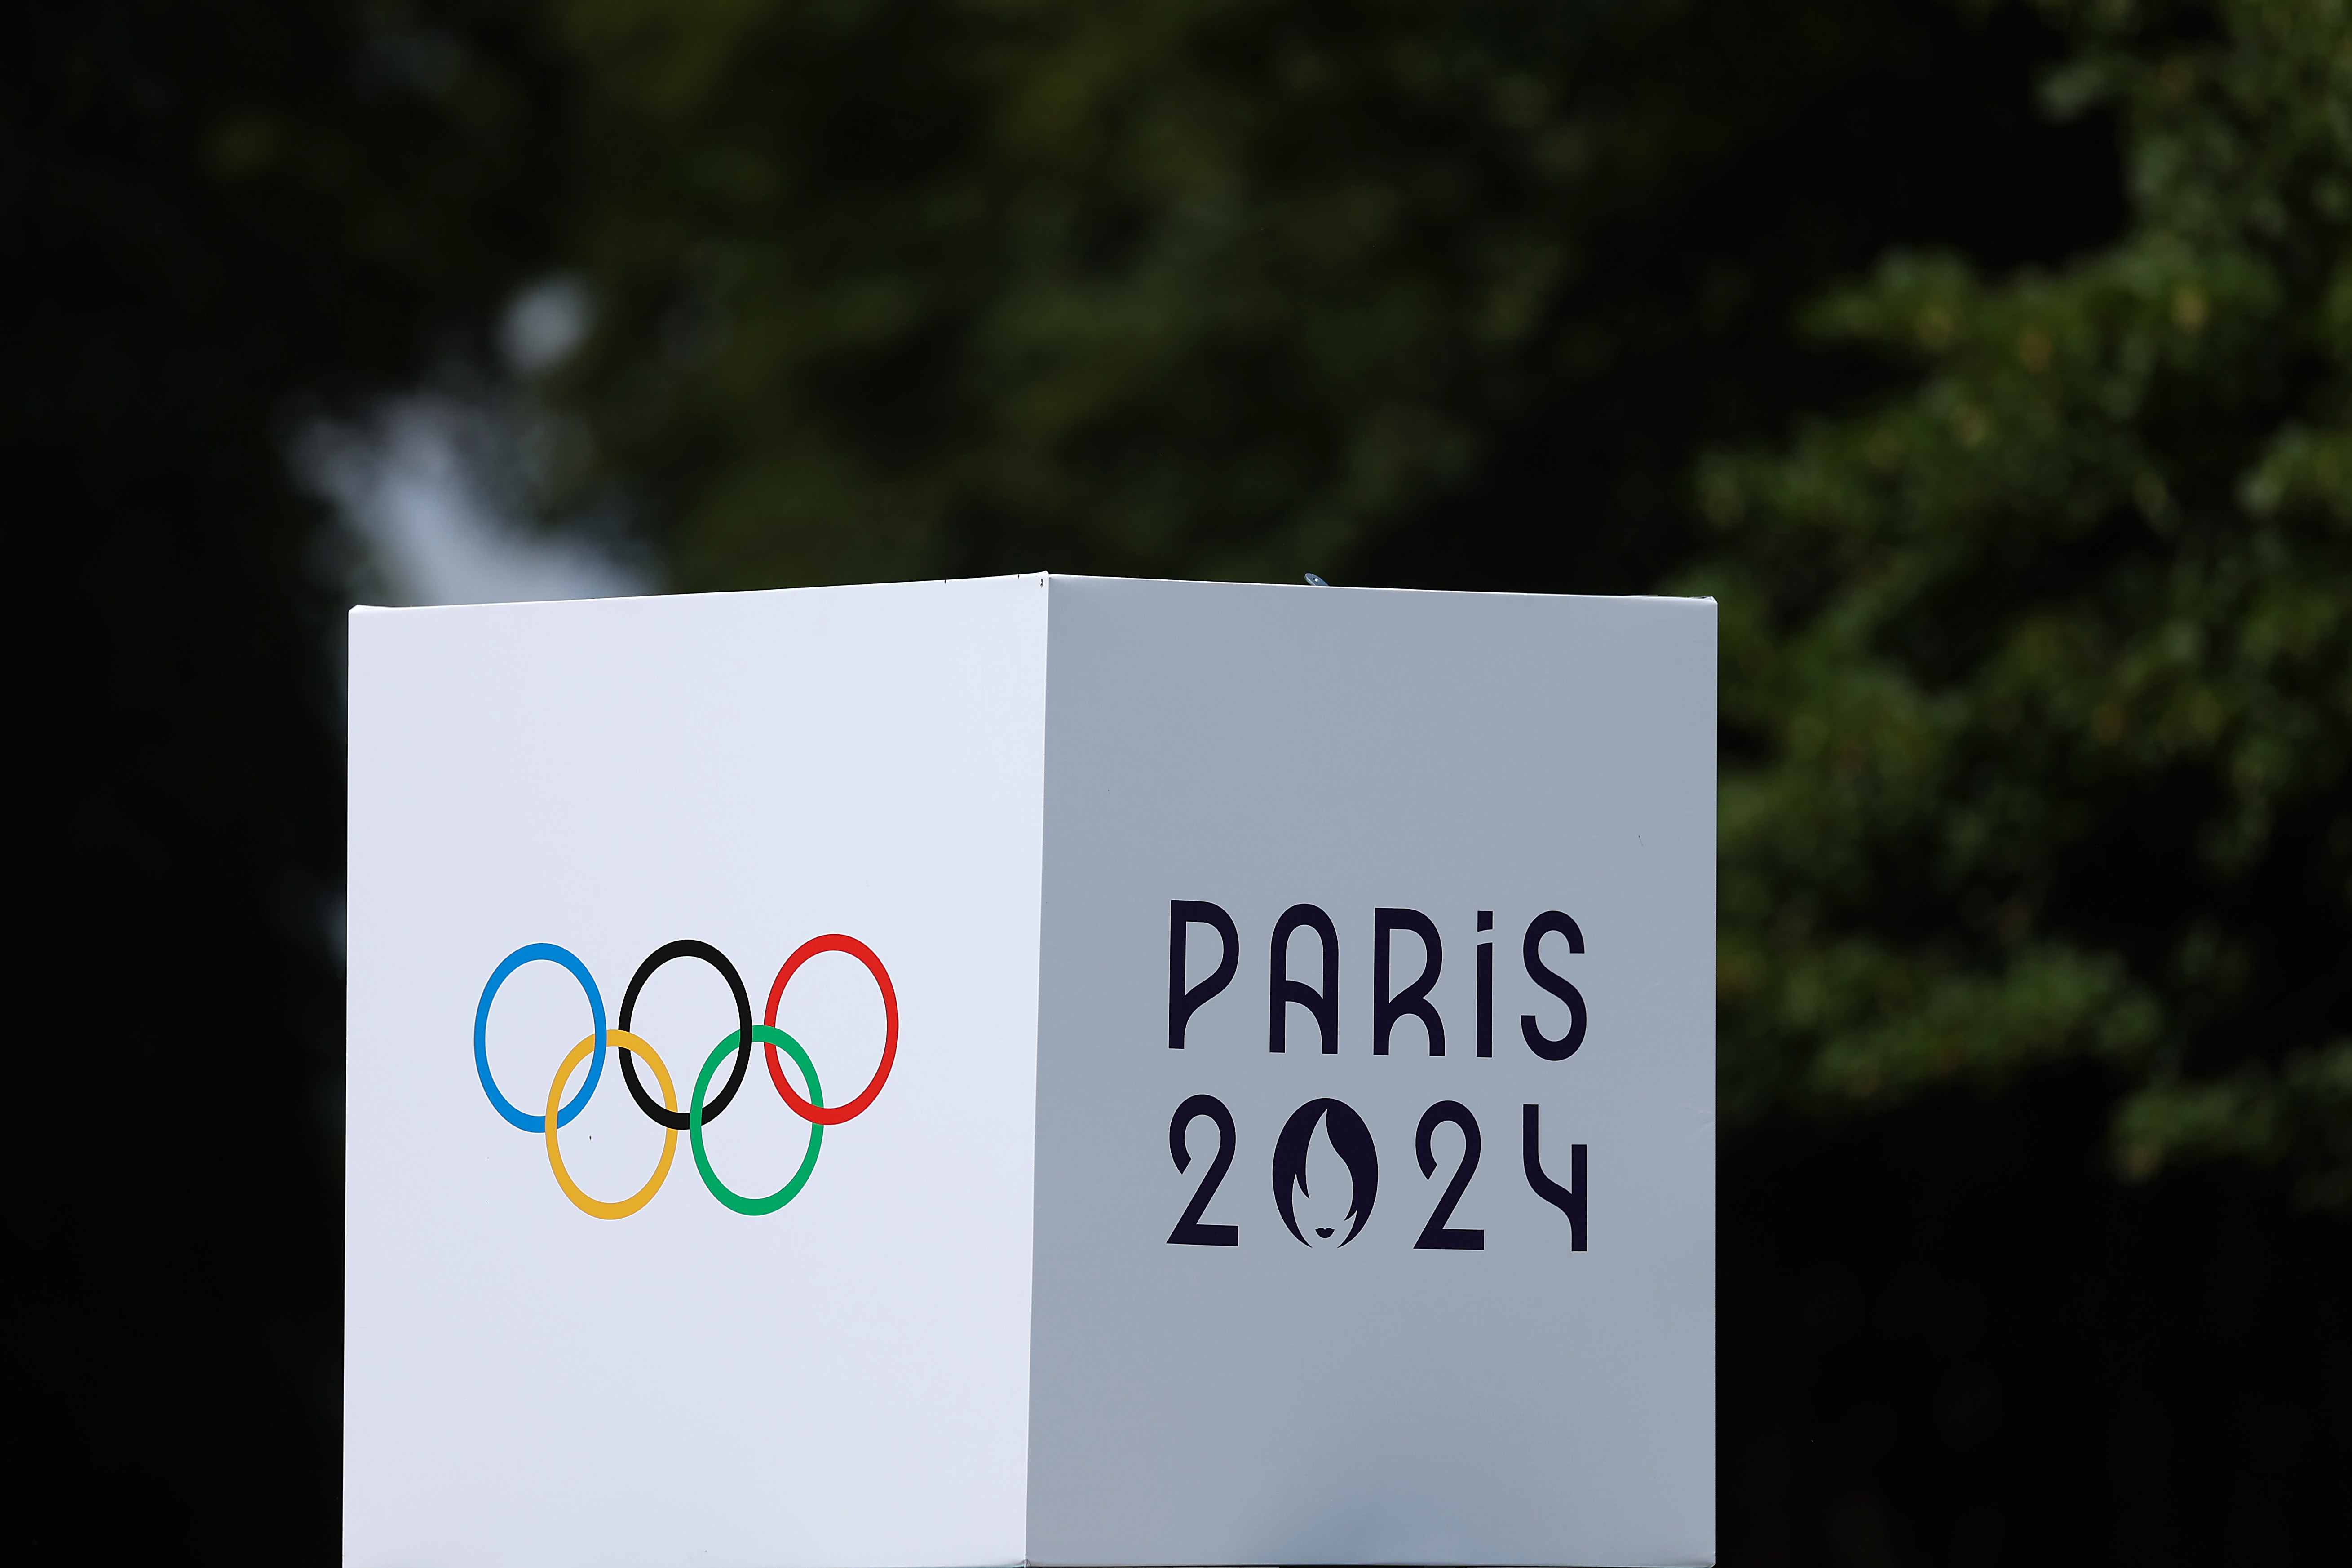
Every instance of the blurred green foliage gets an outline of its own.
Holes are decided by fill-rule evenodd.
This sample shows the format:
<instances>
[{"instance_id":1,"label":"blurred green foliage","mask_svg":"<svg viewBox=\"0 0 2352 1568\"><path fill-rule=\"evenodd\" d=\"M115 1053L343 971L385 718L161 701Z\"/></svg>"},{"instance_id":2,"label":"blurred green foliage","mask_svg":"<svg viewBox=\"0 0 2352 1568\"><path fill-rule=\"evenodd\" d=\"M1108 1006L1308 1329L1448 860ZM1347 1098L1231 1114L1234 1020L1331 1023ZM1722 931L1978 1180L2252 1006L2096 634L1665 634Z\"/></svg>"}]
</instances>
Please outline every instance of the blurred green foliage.
<instances>
[{"instance_id":1,"label":"blurred green foliage","mask_svg":"<svg viewBox=\"0 0 2352 1568\"><path fill-rule=\"evenodd\" d=\"M2122 127L2133 216L2117 242L2065 264L1989 279L1952 254L1901 253L1811 312L1813 328L1917 367L1916 386L1865 411L1811 424L1788 447L1713 458L1698 479L1718 540L1711 564L1684 579L1724 604L1724 710L1737 741L1724 775L1724 1058L1727 1100L1748 1115L1784 1104L1880 1107L1952 1083L1996 1089L2048 1063L2089 1056L2123 1079L2112 1157L2126 1177L2221 1154L2288 1169L2306 1202L2352 1206L2352 9L2332 0L2232 0L2210 9L2092 2L2050 5L2081 47L2045 86L2054 112L2112 105Z\"/></svg>"},{"instance_id":2,"label":"blurred green foliage","mask_svg":"<svg viewBox=\"0 0 2352 1568\"><path fill-rule=\"evenodd\" d=\"M1645 588L1687 540L1687 463L1697 439L1769 431L1802 391L1840 383L1783 330L1793 301L1896 237L1964 238L2001 260L2037 242L2090 237L2105 212L2046 170L2005 209L1969 161L2012 164L2052 148L2010 66L2022 18L1999 38L1922 6L1799 0L1774 6L1561 5L1553 0L1208 0L763 3L690 9L637 0L560 0L583 85L582 192L565 254L604 302L604 331L556 394L592 422L604 469L662 535L683 584L732 585L1033 569L1290 579L1305 569L1535 586ZM2095 136L2075 138L2075 164L2099 165Z\"/></svg>"}]
</instances>

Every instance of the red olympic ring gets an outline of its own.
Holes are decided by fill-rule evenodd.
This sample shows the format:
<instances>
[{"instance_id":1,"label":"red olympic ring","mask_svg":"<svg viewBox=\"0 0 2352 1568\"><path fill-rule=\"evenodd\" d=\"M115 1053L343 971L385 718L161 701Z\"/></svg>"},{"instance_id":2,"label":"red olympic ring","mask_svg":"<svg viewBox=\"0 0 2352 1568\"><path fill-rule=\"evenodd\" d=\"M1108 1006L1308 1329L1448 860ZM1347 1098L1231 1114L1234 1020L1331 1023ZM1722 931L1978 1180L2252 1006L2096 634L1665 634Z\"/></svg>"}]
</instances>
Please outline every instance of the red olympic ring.
<instances>
[{"instance_id":1,"label":"red olympic ring","mask_svg":"<svg viewBox=\"0 0 2352 1568\"><path fill-rule=\"evenodd\" d=\"M862 1093L845 1104L832 1108L817 1107L798 1094L787 1080L773 1043L764 1046L768 1070L778 1091L796 1114L812 1123L831 1126L847 1122L867 1109L881 1090L893 1067L898 1034L898 1013L894 986L879 958L865 944L853 937L837 933L814 937L792 953L780 969L768 997L764 1022L773 1029L782 993L795 972L809 959L826 951L848 953L863 963L877 982L886 1010L886 1043L877 1071Z\"/></svg>"}]
</instances>

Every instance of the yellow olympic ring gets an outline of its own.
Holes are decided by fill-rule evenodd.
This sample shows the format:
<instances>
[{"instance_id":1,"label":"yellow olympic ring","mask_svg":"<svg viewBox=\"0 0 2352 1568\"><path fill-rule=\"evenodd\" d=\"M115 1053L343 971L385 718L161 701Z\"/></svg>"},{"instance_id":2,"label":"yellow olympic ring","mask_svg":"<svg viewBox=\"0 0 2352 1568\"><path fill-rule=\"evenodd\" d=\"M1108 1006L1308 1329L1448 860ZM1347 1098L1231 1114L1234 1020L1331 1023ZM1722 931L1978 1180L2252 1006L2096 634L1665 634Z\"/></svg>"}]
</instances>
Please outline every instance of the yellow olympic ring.
<instances>
[{"instance_id":1,"label":"yellow olympic ring","mask_svg":"<svg viewBox=\"0 0 2352 1568\"><path fill-rule=\"evenodd\" d=\"M571 1178L562 1161L558 1142L558 1109L563 1089L573 1070L596 1047L595 1035L583 1039L563 1060L551 1087L545 1122L545 1137L551 1166L562 1189L577 1207L593 1216L606 1219L625 1218L643 1207L661 1187L672 1164L677 1142L677 1130L666 1128L661 1156L652 1177L637 1193L619 1202L608 1203L588 1196ZM675 1112L677 1109L674 1084L660 1057L640 1037L617 1028L607 1031L609 1043L635 1053L651 1066L660 1087L664 1107Z\"/></svg>"}]
</instances>

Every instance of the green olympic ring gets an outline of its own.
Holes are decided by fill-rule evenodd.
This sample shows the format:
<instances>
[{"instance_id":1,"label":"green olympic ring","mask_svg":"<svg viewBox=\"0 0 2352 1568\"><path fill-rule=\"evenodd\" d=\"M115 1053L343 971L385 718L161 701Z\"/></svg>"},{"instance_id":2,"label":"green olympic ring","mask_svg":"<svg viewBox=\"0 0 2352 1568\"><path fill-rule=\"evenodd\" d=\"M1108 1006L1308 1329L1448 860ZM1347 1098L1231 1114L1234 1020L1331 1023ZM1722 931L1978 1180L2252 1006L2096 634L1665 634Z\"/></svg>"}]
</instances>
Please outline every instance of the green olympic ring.
<instances>
[{"instance_id":1,"label":"green olympic ring","mask_svg":"<svg viewBox=\"0 0 2352 1568\"><path fill-rule=\"evenodd\" d=\"M754 1216L771 1214L790 1203L800 1192L814 1171L821 1149L824 1125L811 1121L805 1155L797 1172L779 1191L765 1197L748 1197L733 1192L717 1176L708 1158L703 1141L703 1111L705 1096L717 1068L738 1049L740 1030L729 1033L708 1058L694 1088L688 1111L688 1130L692 1154L704 1184L719 1201L739 1214ZM824 1104L818 1076L809 1057L790 1035L765 1024L752 1026L752 1042L782 1048L801 1068L809 1087L808 1102L821 1109Z\"/></svg>"}]
</instances>

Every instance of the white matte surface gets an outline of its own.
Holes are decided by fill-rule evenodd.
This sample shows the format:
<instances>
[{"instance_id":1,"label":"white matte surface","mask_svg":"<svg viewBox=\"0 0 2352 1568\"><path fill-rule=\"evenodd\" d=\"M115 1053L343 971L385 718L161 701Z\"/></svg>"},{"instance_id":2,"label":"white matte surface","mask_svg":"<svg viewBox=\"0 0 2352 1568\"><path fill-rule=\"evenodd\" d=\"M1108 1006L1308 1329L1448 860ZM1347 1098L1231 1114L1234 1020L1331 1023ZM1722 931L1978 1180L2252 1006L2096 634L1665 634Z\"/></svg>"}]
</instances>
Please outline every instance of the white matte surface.
<instances>
[{"instance_id":1,"label":"white matte surface","mask_svg":"<svg viewBox=\"0 0 2352 1568\"><path fill-rule=\"evenodd\" d=\"M352 1563L834 1564L1711 1562L1714 1552L1714 605L1706 603L1031 578L352 616L344 1557ZM828 1132L808 1188L777 1215L740 1217L705 1191L682 1133L666 1186L640 1214L604 1222L572 1206L549 1172L544 1140L501 1121L476 1080L471 1024L489 972L526 942L561 943L593 971L611 1025L638 963L681 936L727 952L761 1011L779 963L804 940L836 931L869 942L891 969L903 1020L896 1071L869 1112ZM1276 1217L1269 1159L1285 1118L1318 1096L1360 1111L1380 1157L1379 1197L1360 1236L1303 1244ZM880 1001L854 960L828 953L794 978L778 1022L810 1048L834 1106L857 1093L879 1058ZM580 988L553 964L512 975L492 1011L488 1055L509 1100L539 1112L554 1067L589 1028ZM1286 1053L1267 1051L1268 938L1283 909L1324 908L1339 932L1340 1052L1294 1006ZM1411 1018L1370 1054L1373 909L1421 910L1440 928L1443 1058ZM685 1092L734 1016L718 976L680 959L647 984L635 1023ZM609 1058L596 1096L561 1136L572 1173L607 1200L642 1184L661 1147ZM767 1193L792 1173L808 1138L755 1062L709 1148L737 1191ZM1169 903L1213 900L1240 928L1237 973L1167 1048ZM1218 1141L1197 1121L1181 1173L1167 1146L1171 1111L1202 1091L1231 1108L1238 1147L1204 1222L1240 1226L1234 1247L1168 1243ZM1527 922L1551 909L1576 919L1587 951L1544 950L1588 1003L1582 1048L1550 1063L1520 1043L1522 1012L1558 1035L1567 1013L1521 966ZM1483 1155L1451 1224L1486 1230L1481 1251L1413 1247L1464 1142L1440 1127L1429 1179L1413 1154L1417 1119L1441 1099L1475 1113ZM1589 1251L1522 1177L1520 1106L1541 1105L1544 1166L1559 1182L1586 1144ZM1300 1224L1344 1224L1349 1173L1318 1142ZM1494 943L1494 1056L1474 1055L1475 952ZM1421 972L1419 941L1397 935L1392 987ZM1319 979L1315 938L1299 934L1289 973ZM1208 972L1216 939L1193 928L1192 980Z\"/></svg>"},{"instance_id":2,"label":"white matte surface","mask_svg":"<svg viewBox=\"0 0 2352 1568\"><path fill-rule=\"evenodd\" d=\"M841 590L353 614L352 645L345 1561L373 1563L983 1563L1023 1557L1045 587L1032 578ZM869 1112L828 1132L809 1186L781 1213L752 1219L725 1210L700 1184L683 1134L665 1187L641 1213L604 1222L572 1208L551 1177L542 1140L499 1120L475 1078L470 1030L482 987L500 958L528 942L558 942L588 963L614 1021L631 973L655 947L690 935L730 954L759 1009L781 961L808 937L840 931L869 943L892 972L903 1018L897 1068ZM781 1024L806 1044L835 1105L857 1091L880 1055L880 1004L854 959L824 954L793 982ZM589 1028L580 989L554 964L532 963L510 979L491 1016L492 1067L519 1109L541 1110L555 1064ZM677 961L649 982L636 1026L688 1090L703 1058L734 1024L726 987L704 964ZM562 1135L574 1175L599 1198L622 1198L649 1174L660 1144L608 1061L597 1096ZM796 1167L805 1137L755 1062L735 1112L709 1131L712 1162L740 1192L772 1192Z\"/></svg>"},{"instance_id":3,"label":"white matte surface","mask_svg":"<svg viewBox=\"0 0 2352 1568\"><path fill-rule=\"evenodd\" d=\"M1705 1562L1714 1557L1714 606L1712 603L1054 580L1051 626L1029 1554L1045 1563ZM1361 1113L1379 1152L1378 1203L1345 1248L1346 1168L1307 1169L1337 1236L1304 1245L1276 1217L1269 1155L1291 1111L1327 1096ZM1446 1056L1433 1059L1419 1022L1397 1024L1389 1056L1370 1054L1373 909L1417 909L1439 927ZM1340 1051L1326 1056L1307 1009L1293 1005L1286 1053L1268 1051L1269 942L1277 916L1298 901L1326 910L1339 935ZM1183 1050L1166 1045L1171 900L1213 901L1239 929L1237 974L1192 1017ZM1567 1010L1527 979L1520 944L1529 920L1555 909L1580 923L1587 953L1549 957L1588 1002L1589 1035L1566 1061L1542 1061L1520 1041L1522 1012L1560 1036ZM1167 1146L1171 1113L1194 1092L1217 1095L1236 1122L1237 1153L1203 1220L1239 1226L1233 1248L1167 1243L1218 1142L1207 1121L1192 1127L1192 1170L1179 1173ZM1415 1251L1413 1244L1460 1158L1461 1134L1437 1131L1433 1180L1414 1163L1420 1115L1444 1099L1466 1104L1481 1126L1483 1156L1451 1225L1486 1229L1484 1251ZM1539 1104L1547 1173L1565 1183L1571 1142L1589 1145L1589 1251L1570 1253L1569 1225L1522 1178L1521 1106ZM1494 1055L1475 1057L1475 917L1495 913ZM1419 940L1394 936L1392 989L1422 973ZM1293 937L1291 974L1319 983L1317 940ZM1212 970L1217 938L1194 927L1192 982Z\"/></svg>"}]
</instances>

